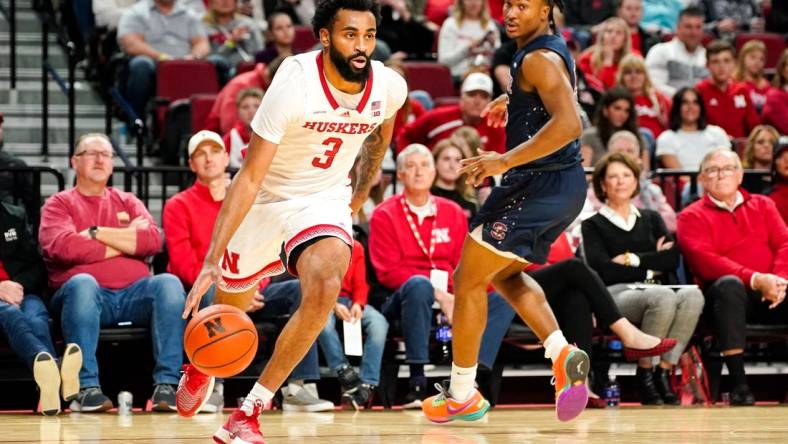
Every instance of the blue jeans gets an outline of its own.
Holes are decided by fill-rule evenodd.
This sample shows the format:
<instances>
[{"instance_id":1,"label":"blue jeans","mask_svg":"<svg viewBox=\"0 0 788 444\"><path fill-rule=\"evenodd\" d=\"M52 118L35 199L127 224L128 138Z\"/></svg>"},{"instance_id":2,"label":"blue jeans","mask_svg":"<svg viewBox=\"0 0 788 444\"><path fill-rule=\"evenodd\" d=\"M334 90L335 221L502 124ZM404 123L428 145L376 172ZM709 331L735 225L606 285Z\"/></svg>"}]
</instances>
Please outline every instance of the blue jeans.
<instances>
[{"instance_id":1,"label":"blue jeans","mask_svg":"<svg viewBox=\"0 0 788 444\"><path fill-rule=\"evenodd\" d=\"M47 352L56 358L56 354L49 328L49 315L43 301L36 295L25 295L20 307L0 301L0 328L7 338L12 349L22 359L26 365L32 369L33 361L36 355L41 352Z\"/></svg>"},{"instance_id":2,"label":"blue jeans","mask_svg":"<svg viewBox=\"0 0 788 444\"><path fill-rule=\"evenodd\" d=\"M366 333L363 349L360 379L365 383L375 386L379 384L380 369L388 328L388 323L383 315L370 305L366 305L361 318L362 326ZM349 363L343 351L343 347L336 329L336 315L332 312L328 318L328 322L317 339L329 366L333 371ZM350 308L352 303L349 298L341 296L337 301Z\"/></svg>"},{"instance_id":3,"label":"blue jeans","mask_svg":"<svg viewBox=\"0 0 788 444\"><path fill-rule=\"evenodd\" d=\"M183 355L183 337L185 322L181 317L184 308L185 292L179 279L172 274L166 273L140 279L127 287L115 290L100 287L94 277L84 272L71 277L53 296L51 304L53 312L60 315L63 333L65 340L80 345L83 355L83 365L80 371L80 386L85 387L99 387L98 368L96 353L100 328L115 326L125 321L137 326L148 326L151 331L155 364L153 375L154 384L179 384Z\"/></svg>"},{"instance_id":4,"label":"blue jeans","mask_svg":"<svg viewBox=\"0 0 788 444\"><path fill-rule=\"evenodd\" d=\"M301 295L300 280L294 279L288 281L273 283L265 287L262 292L265 304L261 310L252 314L252 318L267 318L285 315L292 315L299 307L301 300ZM292 371L289 378L295 380L318 380L320 377L317 343L314 343L310 348L304 357Z\"/></svg>"},{"instance_id":5,"label":"blue jeans","mask_svg":"<svg viewBox=\"0 0 788 444\"><path fill-rule=\"evenodd\" d=\"M388 320L400 319L406 347L406 363L419 364L429 363L429 347L430 331L433 319L432 310L434 299L434 289L429 279L419 275L410 278L393 294L386 300L382 307L382 311ZM508 330L515 313L509 304L497 293L493 292L488 295L488 312L487 322L482 339L478 362L491 369L497 355L502 340Z\"/></svg>"},{"instance_id":6,"label":"blue jeans","mask_svg":"<svg viewBox=\"0 0 788 444\"><path fill-rule=\"evenodd\" d=\"M140 118L145 120L145 110L148 102L154 95L156 91L156 77L157 67L156 63L152 58L145 56L136 56L131 58L128 65L128 76L125 87L125 98Z\"/></svg>"}]
</instances>

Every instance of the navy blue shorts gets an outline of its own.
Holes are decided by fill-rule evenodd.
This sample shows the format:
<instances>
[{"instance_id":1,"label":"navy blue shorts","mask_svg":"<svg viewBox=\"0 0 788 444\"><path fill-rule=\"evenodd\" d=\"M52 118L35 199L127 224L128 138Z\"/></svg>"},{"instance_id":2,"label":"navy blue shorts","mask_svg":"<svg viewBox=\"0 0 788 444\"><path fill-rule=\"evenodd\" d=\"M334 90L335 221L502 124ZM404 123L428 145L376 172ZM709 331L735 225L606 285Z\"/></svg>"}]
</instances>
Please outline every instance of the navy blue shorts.
<instances>
[{"instance_id":1,"label":"navy blue shorts","mask_svg":"<svg viewBox=\"0 0 788 444\"><path fill-rule=\"evenodd\" d=\"M500 186L495 187L471 223L471 232L481 226L482 241L501 253L509 253L528 262L540 264L545 263L552 244L575 219L583 208L587 191L584 169L579 164L562 169L549 171L529 170L510 170L504 175Z\"/></svg>"}]
</instances>

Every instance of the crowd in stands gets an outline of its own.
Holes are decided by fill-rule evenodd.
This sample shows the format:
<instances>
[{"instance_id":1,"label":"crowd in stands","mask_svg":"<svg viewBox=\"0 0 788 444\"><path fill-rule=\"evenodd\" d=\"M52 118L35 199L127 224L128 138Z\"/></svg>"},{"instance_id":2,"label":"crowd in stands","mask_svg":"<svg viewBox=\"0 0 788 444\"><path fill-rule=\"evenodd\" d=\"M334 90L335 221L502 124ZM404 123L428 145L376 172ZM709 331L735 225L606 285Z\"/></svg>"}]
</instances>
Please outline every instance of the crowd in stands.
<instances>
[{"instance_id":1,"label":"crowd in stands","mask_svg":"<svg viewBox=\"0 0 788 444\"><path fill-rule=\"evenodd\" d=\"M710 333L731 377L731 404L752 405L755 400L744 373L747 322L788 324L785 300L788 274L788 49L784 49L788 17L784 3L753 0L569 0L556 21L577 60L579 108L588 122L581 138L582 164L592 170L584 212L552 248L547 262L524 269L541 285L567 339L591 354L595 326L618 336L627 350L652 348L664 337L678 342L658 358L637 360L637 391L642 404L678 404L668 378L694 335ZM78 139L71 162L77 185L46 199L38 233L32 232L22 207L0 203L0 327L11 347L34 373L44 414L58 413L60 395L76 412L106 411L113 403L101 390L96 353L99 329L127 322L149 327L155 364L151 397L153 410L172 411L182 363L183 302L200 269L230 178L227 169L240 167L251 132L250 123L282 59L304 49L295 45L297 30L310 24L313 0L268 2L223 0L94 0L90 11L74 6L81 32L88 36L96 25L116 30L118 44L128 61L124 76L116 80L136 113L145 115L156 92L157 65L170 60L207 60L214 64L221 89L200 125L191 129L184 157L196 178L193 185L166 201L160 227L137 196L108 186L114 157L108 134L88 134ZM386 338L402 337L410 379L403 405L418 408L428 388L424 369L436 325L451 322L454 300L452 279L469 222L500 177L473 189L457 171L461 161L485 151L506 150L506 128L490 127L480 113L499 92L511 90L509 63L517 49L502 30L502 2L493 0L384 0L376 55L409 81L420 72L410 63L415 59L445 66L454 97L432 97L429 91L413 91L398 115L391 149L364 208L355 217L359 237L354 244L352 264L326 328L282 389L285 410L317 411L335 408L308 382L319 379L319 353L340 381L343 401L357 409L370 404L379 381ZM265 280L247 311L254 320L293 314L300 303L298 280ZM487 325L481 345L480 365L490 370L515 314L511 307L490 288ZM366 338L359 373L344 355L338 333L339 321L361 321ZM680 187L681 202L673 202L674 189L652 178L657 168L684 170L671 187ZM167 273L152 275L147 260L165 246L169 259ZM51 315L66 345L62 359L53 345L48 320ZM220 380L204 410L215 411L225 404ZM0 150L1 166L13 165L13 157ZM588 406L605 406L593 392ZM676 288L677 282L699 286Z\"/></svg>"}]
</instances>

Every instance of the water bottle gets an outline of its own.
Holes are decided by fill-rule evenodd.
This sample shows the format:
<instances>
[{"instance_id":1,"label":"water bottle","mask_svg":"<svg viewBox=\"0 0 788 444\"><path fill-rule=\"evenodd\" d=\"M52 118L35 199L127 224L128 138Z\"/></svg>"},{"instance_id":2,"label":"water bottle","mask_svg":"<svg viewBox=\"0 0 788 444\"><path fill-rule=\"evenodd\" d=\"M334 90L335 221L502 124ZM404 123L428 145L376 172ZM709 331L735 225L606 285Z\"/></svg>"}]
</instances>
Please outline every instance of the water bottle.
<instances>
[{"instance_id":1,"label":"water bottle","mask_svg":"<svg viewBox=\"0 0 788 444\"><path fill-rule=\"evenodd\" d=\"M622 342L617 339L613 339L608 342L609 356L612 359L619 358L622 356L623 346Z\"/></svg>"},{"instance_id":2,"label":"water bottle","mask_svg":"<svg viewBox=\"0 0 788 444\"><path fill-rule=\"evenodd\" d=\"M609 381L606 385L603 392L603 396L606 402L608 407L618 407L620 402L620 387L616 380L615 375L611 376Z\"/></svg>"},{"instance_id":3,"label":"water bottle","mask_svg":"<svg viewBox=\"0 0 788 444\"><path fill-rule=\"evenodd\" d=\"M448 362L449 360L450 349L449 344L452 339L452 330L445 315L442 312L438 317L438 326L436 329L435 334L436 340L441 344L441 362Z\"/></svg>"}]
</instances>

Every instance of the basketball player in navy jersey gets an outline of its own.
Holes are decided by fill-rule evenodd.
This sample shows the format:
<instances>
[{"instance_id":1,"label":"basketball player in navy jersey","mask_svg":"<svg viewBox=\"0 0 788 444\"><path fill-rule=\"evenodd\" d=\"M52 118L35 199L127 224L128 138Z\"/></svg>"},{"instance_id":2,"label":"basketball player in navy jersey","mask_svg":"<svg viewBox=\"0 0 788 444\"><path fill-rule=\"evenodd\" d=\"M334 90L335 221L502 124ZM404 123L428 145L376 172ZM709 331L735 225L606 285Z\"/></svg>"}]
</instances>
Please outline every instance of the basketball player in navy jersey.
<instances>
[{"instance_id":1,"label":"basketball player in navy jersey","mask_svg":"<svg viewBox=\"0 0 788 444\"><path fill-rule=\"evenodd\" d=\"M507 125L507 153L483 152L477 157L463 160L460 172L468 174L468 182L478 187L486 177L503 174L502 185L495 187L471 224L471 231L464 243L461 260L455 272L455 299L453 331L453 361L450 381L438 384L439 394L423 401L422 410L431 421L475 420L484 416L490 405L474 387L480 341L486 322L487 287L491 283L501 293L544 344L545 356L553 361L557 418L566 422L579 415L586 406L588 394L585 385L590 363L587 353L567 343L539 285L521 270L529 263L544 263L551 244L577 216L583 206L586 194L586 183L580 155L578 138L583 130L575 96L575 63L562 37L556 34L552 11L555 6L564 9L561 0L506 0L504 4L505 28L508 36L516 40L518 49L509 67L512 79L509 92L489 104L482 115L493 126ZM640 350L653 355L656 349Z\"/></svg>"}]
</instances>

